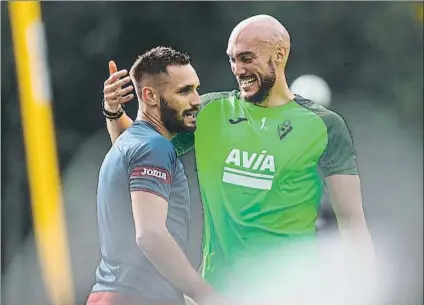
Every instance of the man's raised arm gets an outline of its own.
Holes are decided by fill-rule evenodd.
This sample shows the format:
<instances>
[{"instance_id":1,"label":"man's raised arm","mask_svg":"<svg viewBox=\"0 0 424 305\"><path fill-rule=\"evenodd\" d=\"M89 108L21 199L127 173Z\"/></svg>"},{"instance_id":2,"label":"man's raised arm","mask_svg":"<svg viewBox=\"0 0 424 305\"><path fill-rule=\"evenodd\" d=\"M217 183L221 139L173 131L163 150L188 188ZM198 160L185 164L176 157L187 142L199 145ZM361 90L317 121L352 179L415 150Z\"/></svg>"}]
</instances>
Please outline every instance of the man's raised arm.
<instances>
[{"instance_id":1,"label":"man's raised arm","mask_svg":"<svg viewBox=\"0 0 424 305\"><path fill-rule=\"evenodd\" d=\"M126 129L132 125L133 121L125 112L123 109L122 104L132 100L135 96L130 92L134 89L132 85L123 88L123 86L131 82L130 78L126 69L118 71L115 62L111 61L109 63L109 70L110 74L109 78L104 82L104 88L103 113L106 119L107 127L112 143L113 144L116 140Z\"/></svg>"}]
</instances>

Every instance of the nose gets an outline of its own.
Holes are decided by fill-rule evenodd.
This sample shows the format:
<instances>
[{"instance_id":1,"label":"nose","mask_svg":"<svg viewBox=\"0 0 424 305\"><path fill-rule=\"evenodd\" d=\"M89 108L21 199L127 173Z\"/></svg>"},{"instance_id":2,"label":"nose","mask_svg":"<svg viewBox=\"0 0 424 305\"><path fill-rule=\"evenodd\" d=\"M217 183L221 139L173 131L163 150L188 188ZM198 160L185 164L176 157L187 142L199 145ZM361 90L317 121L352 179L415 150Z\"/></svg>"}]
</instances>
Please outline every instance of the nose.
<instances>
[{"instance_id":1,"label":"nose","mask_svg":"<svg viewBox=\"0 0 424 305\"><path fill-rule=\"evenodd\" d=\"M200 106L201 102L200 96L198 92L196 90L193 100L191 100L190 104L192 107L196 107Z\"/></svg>"},{"instance_id":2,"label":"nose","mask_svg":"<svg viewBox=\"0 0 424 305\"><path fill-rule=\"evenodd\" d=\"M233 72L235 76L239 76L242 75L246 73L246 70L243 63L241 62L237 62L233 63Z\"/></svg>"}]
</instances>

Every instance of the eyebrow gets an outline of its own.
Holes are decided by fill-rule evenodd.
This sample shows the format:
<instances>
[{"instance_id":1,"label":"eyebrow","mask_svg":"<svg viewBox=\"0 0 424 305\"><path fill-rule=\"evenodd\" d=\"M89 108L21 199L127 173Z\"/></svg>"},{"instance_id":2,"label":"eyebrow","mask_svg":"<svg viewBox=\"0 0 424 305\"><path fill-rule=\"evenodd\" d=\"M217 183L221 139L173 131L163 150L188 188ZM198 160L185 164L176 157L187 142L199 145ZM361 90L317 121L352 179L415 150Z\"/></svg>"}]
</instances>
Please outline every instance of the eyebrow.
<instances>
[{"instance_id":1,"label":"eyebrow","mask_svg":"<svg viewBox=\"0 0 424 305\"><path fill-rule=\"evenodd\" d=\"M255 53L254 53L250 51L243 51L245 52L241 52L236 55L236 57L239 57L247 55L254 56L256 56ZM232 57L231 55L227 53L228 56L231 57Z\"/></svg>"},{"instance_id":2,"label":"eyebrow","mask_svg":"<svg viewBox=\"0 0 424 305\"><path fill-rule=\"evenodd\" d=\"M179 93L184 91L188 91L194 88L196 88L200 86L198 85L185 85L183 86L178 88L177 91Z\"/></svg>"}]
</instances>

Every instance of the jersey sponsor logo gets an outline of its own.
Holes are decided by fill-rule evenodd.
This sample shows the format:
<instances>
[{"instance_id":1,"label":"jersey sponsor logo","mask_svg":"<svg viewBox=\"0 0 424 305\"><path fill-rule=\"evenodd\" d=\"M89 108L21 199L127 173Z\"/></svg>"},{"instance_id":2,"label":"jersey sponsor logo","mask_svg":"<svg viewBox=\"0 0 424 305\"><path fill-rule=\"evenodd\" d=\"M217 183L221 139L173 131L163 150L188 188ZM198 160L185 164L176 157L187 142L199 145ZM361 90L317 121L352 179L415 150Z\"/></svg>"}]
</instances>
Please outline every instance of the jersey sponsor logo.
<instances>
[{"instance_id":1,"label":"jersey sponsor logo","mask_svg":"<svg viewBox=\"0 0 424 305\"><path fill-rule=\"evenodd\" d=\"M259 153L249 153L249 152L237 149L232 149L224 162L227 166L224 167L223 182L236 185L257 189L269 190L271 189L275 171L275 160L274 156L269 154L264 150Z\"/></svg>"},{"instance_id":2,"label":"jersey sponsor logo","mask_svg":"<svg viewBox=\"0 0 424 305\"><path fill-rule=\"evenodd\" d=\"M141 177L151 177L161 181L167 184L171 184L170 173L165 170L160 168L147 166L137 166L132 172L130 176L130 178Z\"/></svg>"}]
</instances>

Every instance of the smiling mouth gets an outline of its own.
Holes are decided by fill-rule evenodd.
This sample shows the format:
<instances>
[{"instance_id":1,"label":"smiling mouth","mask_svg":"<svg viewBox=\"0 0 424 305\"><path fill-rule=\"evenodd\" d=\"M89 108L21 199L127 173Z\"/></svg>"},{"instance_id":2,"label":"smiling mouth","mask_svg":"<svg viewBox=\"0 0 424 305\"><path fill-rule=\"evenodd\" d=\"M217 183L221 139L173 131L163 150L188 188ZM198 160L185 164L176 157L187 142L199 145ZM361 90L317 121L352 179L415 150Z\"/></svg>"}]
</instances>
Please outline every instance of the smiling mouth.
<instances>
[{"instance_id":1,"label":"smiling mouth","mask_svg":"<svg viewBox=\"0 0 424 305\"><path fill-rule=\"evenodd\" d=\"M193 119L195 119L197 115L198 111L189 111L185 113L184 116L185 117Z\"/></svg>"},{"instance_id":2,"label":"smiling mouth","mask_svg":"<svg viewBox=\"0 0 424 305\"><path fill-rule=\"evenodd\" d=\"M247 86L253 84L256 80L256 78L254 77L250 77L241 79L240 80L239 82L241 86Z\"/></svg>"}]
</instances>

